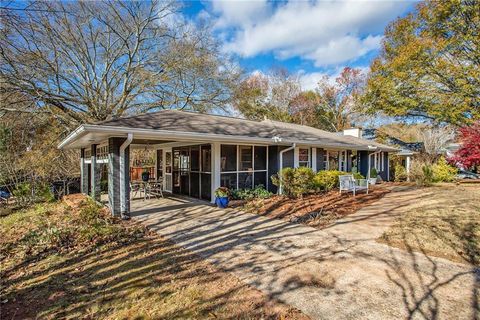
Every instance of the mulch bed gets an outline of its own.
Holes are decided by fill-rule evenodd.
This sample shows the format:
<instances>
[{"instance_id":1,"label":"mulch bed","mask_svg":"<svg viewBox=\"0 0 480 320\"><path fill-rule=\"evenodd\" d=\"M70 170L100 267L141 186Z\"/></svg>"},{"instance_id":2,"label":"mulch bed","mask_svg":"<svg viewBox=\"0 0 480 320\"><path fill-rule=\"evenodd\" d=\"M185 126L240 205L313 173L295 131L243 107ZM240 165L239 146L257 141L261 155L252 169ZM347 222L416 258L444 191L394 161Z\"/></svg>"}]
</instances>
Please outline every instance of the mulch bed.
<instances>
[{"instance_id":1,"label":"mulch bed","mask_svg":"<svg viewBox=\"0 0 480 320\"><path fill-rule=\"evenodd\" d=\"M235 202L231 205L235 207L240 207L247 212L254 213L272 218L280 219L295 223L300 223L317 228L324 228L337 220L377 201L391 191L385 185L377 185L369 191L368 195L363 192L359 193L355 196L351 193L344 193L340 194L337 189L329 192L308 195L297 199L277 195L268 199L258 199L246 202Z\"/></svg>"}]
</instances>

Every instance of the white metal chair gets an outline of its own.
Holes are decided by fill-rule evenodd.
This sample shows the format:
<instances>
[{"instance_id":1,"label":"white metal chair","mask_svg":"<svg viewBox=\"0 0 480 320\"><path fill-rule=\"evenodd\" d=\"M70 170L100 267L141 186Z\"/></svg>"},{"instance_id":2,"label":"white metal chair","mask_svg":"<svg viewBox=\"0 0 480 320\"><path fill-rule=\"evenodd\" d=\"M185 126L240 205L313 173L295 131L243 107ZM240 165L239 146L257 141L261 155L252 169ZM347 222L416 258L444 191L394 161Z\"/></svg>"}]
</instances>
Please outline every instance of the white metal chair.
<instances>
[{"instance_id":1,"label":"white metal chair","mask_svg":"<svg viewBox=\"0 0 480 320\"><path fill-rule=\"evenodd\" d=\"M150 198L150 195L157 197L159 196L163 198L163 190L162 192L163 186L163 182L162 180L158 180L156 181L155 181L148 183L147 188L148 186L148 192Z\"/></svg>"},{"instance_id":2,"label":"white metal chair","mask_svg":"<svg viewBox=\"0 0 480 320\"><path fill-rule=\"evenodd\" d=\"M141 189L139 184L135 182L134 183L130 182L130 190L133 194L133 198L132 196L133 199L137 194L141 192Z\"/></svg>"},{"instance_id":3,"label":"white metal chair","mask_svg":"<svg viewBox=\"0 0 480 320\"><path fill-rule=\"evenodd\" d=\"M367 179L355 179L353 175L343 175L339 176L339 188L341 194L343 192L341 191L352 192L355 197L357 191L367 190L366 191L367 195L369 191L369 184Z\"/></svg>"}]
</instances>

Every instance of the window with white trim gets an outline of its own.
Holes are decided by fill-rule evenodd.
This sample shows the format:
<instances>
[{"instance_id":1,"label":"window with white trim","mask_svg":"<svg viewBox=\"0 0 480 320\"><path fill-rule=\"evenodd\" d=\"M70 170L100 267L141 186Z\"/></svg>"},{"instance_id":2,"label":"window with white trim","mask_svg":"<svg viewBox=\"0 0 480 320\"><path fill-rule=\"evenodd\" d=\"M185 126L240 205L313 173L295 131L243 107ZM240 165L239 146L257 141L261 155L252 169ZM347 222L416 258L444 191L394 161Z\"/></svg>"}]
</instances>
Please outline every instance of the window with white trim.
<instances>
[{"instance_id":1,"label":"window with white trim","mask_svg":"<svg viewBox=\"0 0 480 320\"><path fill-rule=\"evenodd\" d=\"M323 169L325 170L329 170L329 152L328 150L324 150L323 155Z\"/></svg>"},{"instance_id":2,"label":"window with white trim","mask_svg":"<svg viewBox=\"0 0 480 320\"><path fill-rule=\"evenodd\" d=\"M97 160L102 160L107 161L108 159L108 145L103 145L105 146L97 146L96 152Z\"/></svg>"},{"instance_id":3,"label":"window with white trim","mask_svg":"<svg viewBox=\"0 0 480 320\"><path fill-rule=\"evenodd\" d=\"M298 157L299 155L299 161L298 163L299 167L311 167L310 160L311 156L310 153L310 148L299 148Z\"/></svg>"},{"instance_id":4,"label":"window with white trim","mask_svg":"<svg viewBox=\"0 0 480 320\"><path fill-rule=\"evenodd\" d=\"M339 153L338 151L330 150L326 152L328 152L328 166L326 166L326 170L338 170L339 168Z\"/></svg>"},{"instance_id":5,"label":"window with white trim","mask_svg":"<svg viewBox=\"0 0 480 320\"><path fill-rule=\"evenodd\" d=\"M384 152L379 152L381 153L375 153L373 156L373 166L378 172L383 171L384 171Z\"/></svg>"},{"instance_id":6,"label":"window with white trim","mask_svg":"<svg viewBox=\"0 0 480 320\"><path fill-rule=\"evenodd\" d=\"M347 151L345 150L339 152L339 171L347 171Z\"/></svg>"}]
</instances>

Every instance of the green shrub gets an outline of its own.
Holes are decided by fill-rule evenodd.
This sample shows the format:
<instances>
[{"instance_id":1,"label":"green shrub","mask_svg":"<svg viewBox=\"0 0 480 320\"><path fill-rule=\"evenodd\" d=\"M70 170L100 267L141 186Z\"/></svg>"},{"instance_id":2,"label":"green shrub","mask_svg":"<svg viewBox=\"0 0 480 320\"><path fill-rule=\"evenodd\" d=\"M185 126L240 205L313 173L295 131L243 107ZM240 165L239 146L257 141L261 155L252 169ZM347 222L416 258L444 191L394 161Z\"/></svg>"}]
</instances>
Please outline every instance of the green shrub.
<instances>
[{"instance_id":1,"label":"green shrub","mask_svg":"<svg viewBox=\"0 0 480 320\"><path fill-rule=\"evenodd\" d=\"M55 197L49 185L49 184L44 183L46 184L43 184L37 185L35 192L36 196L36 201L47 202L51 202L55 201Z\"/></svg>"},{"instance_id":2,"label":"green shrub","mask_svg":"<svg viewBox=\"0 0 480 320\"><path fill-rule=\"evenodd\" d=\"M230 190L226 187L219 187L214 191L214 195L218 198L227 197L230 195Z\"/></svg>"},{"instance_id":3,"label":"green shrub","mask_svg":"<svg viewBox=\"0 0 480 320\"><path fill-rule=\"evenodd\" d=\"M314 188L314 183L313 179L315 174L311 168L305 167L301 167L299 168L284 168L275 175L271 177L272 183L278 187L282 186L283 195L284 194L290 197L299 197L307 193L312 191Z\"/></svg>"},{"instance_id":4,"label":"green shrub","mask_svg":"<svg viewBox=\"0 0 480 320\"><path fill-rule=\"evenodd\" d=\"M20 206L36 202L53 202L55 199L53 194L48 183L39 183L33 184L26 182L17 185L13 191L13 195L16 197L16 201Z\"/></svg>"},{"instance_id":5,"label":"green shrub","mask_svg":"<svg viewBox=\"0 0 480 320\"><path fill-rule=\"evenodd\" d=\"M339 176L342 175L348 174L348 173L340 171L334 170L327 170L323 171L320 171L315 175L314 180L314 184L316 189L318 190L327 191L331 190L339 185ZM358 177L358 174L354 174L354 176L357 175ZM360 175L360 177L362 177L363 178L364 177Z\"/></svg>"},{"instance_id":6,"label":"green shrub","mask_svg":"<svg viewBox=\"0 0 480 320\"><path fill-rule=\"evenodd\" d=\"M376 169L375 168L371 168L370 173L370 178L376 178L378 177L378 173Z\"/></svg>"},{"instance_id":7,"label":"green shrub","mask_svg":"<svg viewBox=\"0 0 480 320\"><path fill-rule=\"evenodd\" d=\"M352 170L352 173L355 179L357 180L361 179L365 179L365 177L359 173L357 172L353 172Z\"/></svg>"},{"instance_id":8,"label":"green shrub","mask_svg":"<svg viewBox=\"0 0 480 320\"><path fill-rule=\"evenodd\" d=\"M405 167L400 164L397 164L395 167L395 177L394 181L397 182L406 181L408 176L407 177L407 172Z\"/></svg>"},{"instance_id":9,"label":"green shrub","mask_svg":"<svg viewBox=\"0 0 480 320\"><path fill-rule=\"evenodd\" d=\"M297 196L305 194L312 191L314 188L314 181L315 173L311 168L305 167L301 167L297 168L294 175L295 183L295 189L294 191Z\"/></svg>"},{"instance_id":10,"label":"green shrub","mask_svg":"<svg viewBox=\"0 0 480 320\"><path fill-rule=\"evenodd\" d=\"M456 176L458 169L448 164L445 158L441 157L436 163L432 165L433 177L433 181L436 182L451 182L455 180L455 174Z\"/></svg>"},{"instance_id":11,"label":"green shrub","mask_svg":"<svg viewBox=\"0 0 480 320\"><path fill-rule=\"evenodd\" d=\"M415 181L417 185L422 186L428 186L432 184L433 180L434 180L433 175L432 165L431 165L427 163L418 162L414 162L411 169L411 178Z\"/></svg>"},{"instance_id":12,"label":"green shrub","mask_svg":"<svg viewBox=\"0 0 480 320\"><path fill-rule=\"evenodd\" d=\"M263 185L259 185L252 189L242 189L234 190L232 193L232 198L236 200L244 200L261 199L265 199L270 197L274 194L265 189Z\"/></svg>"}]
</instances>

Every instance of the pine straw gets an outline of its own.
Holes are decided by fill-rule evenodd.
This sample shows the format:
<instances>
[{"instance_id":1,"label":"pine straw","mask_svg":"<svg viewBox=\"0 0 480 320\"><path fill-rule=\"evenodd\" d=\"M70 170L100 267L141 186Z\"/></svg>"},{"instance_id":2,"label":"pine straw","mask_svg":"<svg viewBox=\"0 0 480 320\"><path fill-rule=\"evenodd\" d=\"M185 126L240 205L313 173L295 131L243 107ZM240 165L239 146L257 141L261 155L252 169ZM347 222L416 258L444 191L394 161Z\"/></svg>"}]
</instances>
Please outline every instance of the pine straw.
<instances>
[{"instance_id":1,"label":"pine straw","mask_svg":"<svg viewBox=\"0 0 480 320\"><path fill-rule=\"evenodd\" d=\"M360 192L355 196L351 193L344 193L340 194L337 189L329 192L308 195L301 198L290 198L283 196L277 196L267 199L260 199L249 201L243 205L243 209L250 213L254 213L272 218L282 219L291 222L304 224L313 227L321 229L335 222L335 221L377 201L390 191L384 186L379 185L370 190L368 195L364 192Z\"/></svg>"},{"instance_id":2,"label":"pine straw","mask_svg":"<svg viewBox=\"0 0 480 320\"><path fill-rule=\"evenodd\" d=\"M269 299L260 292L244 284L234 277L219 270L185 250L133 223L111 218L108 213L82 198L68 199L64 203L49 204L22 211L0 219L2 258L2 274L1 299L2 319L62 319L183 319L187 318L250 319L307 319L299 311ZM92 232L85 232L93 228Z\"/></svg>"}]
</instances>

